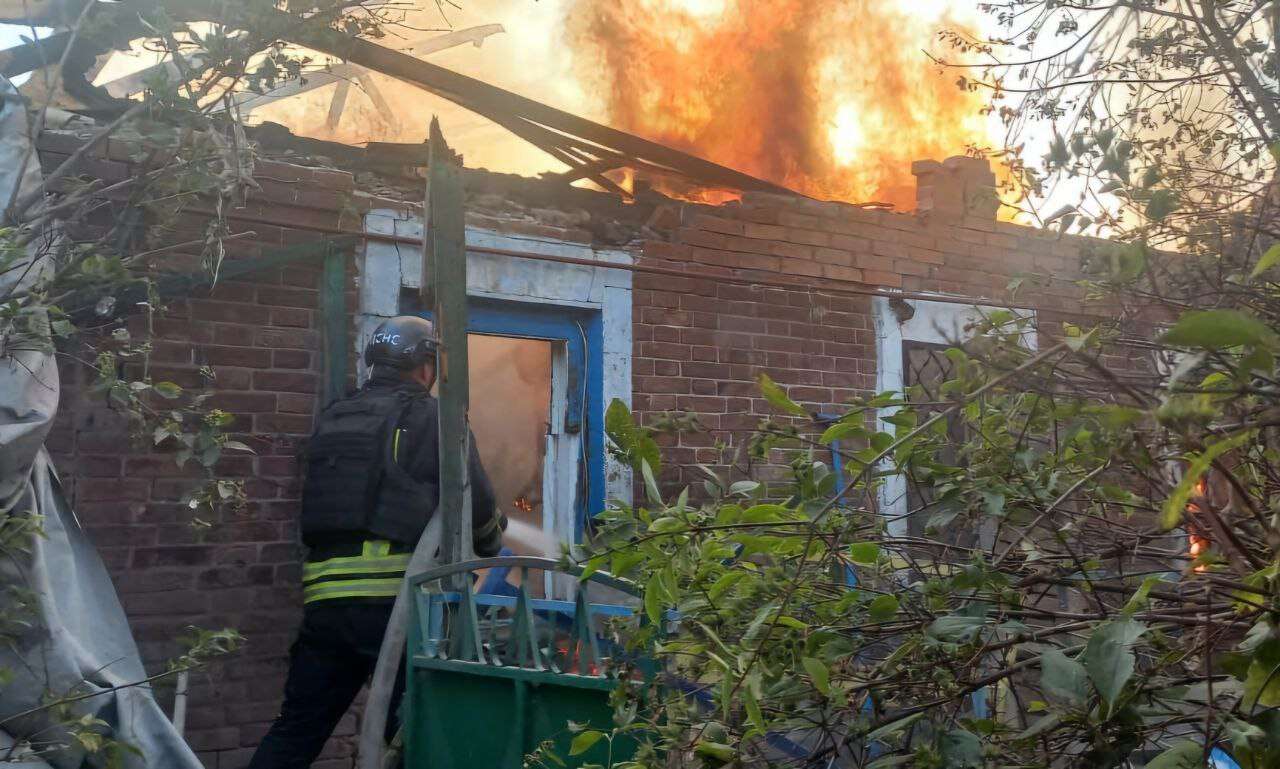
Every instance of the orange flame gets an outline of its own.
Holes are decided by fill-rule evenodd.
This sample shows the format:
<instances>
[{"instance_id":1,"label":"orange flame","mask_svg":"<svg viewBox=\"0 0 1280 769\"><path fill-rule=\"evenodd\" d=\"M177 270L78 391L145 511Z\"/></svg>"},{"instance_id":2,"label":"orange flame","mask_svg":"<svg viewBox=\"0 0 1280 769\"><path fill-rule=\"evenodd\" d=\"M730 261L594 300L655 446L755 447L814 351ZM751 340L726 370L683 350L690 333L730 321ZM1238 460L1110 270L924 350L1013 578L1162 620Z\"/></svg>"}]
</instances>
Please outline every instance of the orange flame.
<instances>
[{"instance_id":1,"label":"orange flame","mask_svg":"<svg viewBox=\"0 0 1280 769\"><path fill-rule=\"evenodd\" d=\"M580 55L598 60L578 67L597 81L611 124L786 186L813 197L859 202L873 200L914 208L913 160L949 157L986 142L988 120L979 113L983 97L957 88L954 75L941 70L924 56L940 26L955 26L911 11L916 0L870 0L854 3L838 0L570 0L567 15L571 39Z\"/></svg>"},{"instance_id":2,"label":"orange flame","mask_svg":"<svg viewBox=\"0 0 1280 769\"><path fill-rule=\"evenodd\" d=\"M1197 530L1193 529L1188 532L1188 554L1193 561L1210 548L1211 542L1208 538L1202 536ZM1203 498L1207 493L1207 483L1202 477L1196 484L1194 499ZM1188 502L1187 507L1187 513L1199 513L1202 508L1195 502ZM1204 572L1207 568L1205 564L1201 564L1194 567L1195 572Z\"/></svg>"}]
</instances>

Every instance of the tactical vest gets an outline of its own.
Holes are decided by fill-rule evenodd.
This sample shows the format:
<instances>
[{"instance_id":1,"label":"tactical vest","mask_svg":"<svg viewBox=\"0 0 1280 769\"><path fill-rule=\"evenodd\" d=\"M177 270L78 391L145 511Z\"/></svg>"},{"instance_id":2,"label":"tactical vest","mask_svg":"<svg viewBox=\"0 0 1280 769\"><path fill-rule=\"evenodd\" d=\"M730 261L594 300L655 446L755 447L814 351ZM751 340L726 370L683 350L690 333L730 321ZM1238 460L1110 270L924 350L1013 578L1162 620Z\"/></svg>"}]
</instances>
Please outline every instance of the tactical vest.
<instances>
[{"instance_id":1,"label":"tactical vest","mask_svg":"<svg viewBox=\"0 0 1280 769\"><path fill-rule=\"evenodd\" d=\"M353 543L368 539L387 540L412 546L416 543L438 503L438 485L414 480L397 462L401 442L418 438L404 435L398 427L416 399L410 393L366 389L352 397L336 402L323 412L309 444L306 460L307 472L303 492L301 526L303 542L309 546L349 537Z\"/></svg>"}]
</instances>

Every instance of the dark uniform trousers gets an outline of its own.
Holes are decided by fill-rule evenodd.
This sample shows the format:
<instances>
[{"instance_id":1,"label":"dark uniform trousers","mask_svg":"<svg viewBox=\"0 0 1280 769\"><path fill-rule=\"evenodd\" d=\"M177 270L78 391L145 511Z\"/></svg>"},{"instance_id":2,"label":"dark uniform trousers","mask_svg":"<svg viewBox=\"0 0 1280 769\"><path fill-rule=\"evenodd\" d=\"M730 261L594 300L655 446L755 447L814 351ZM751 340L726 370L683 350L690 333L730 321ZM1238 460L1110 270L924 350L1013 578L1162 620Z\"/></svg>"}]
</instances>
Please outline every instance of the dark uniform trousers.
<instances>
[{"instance_id":1,"label":"dark uniform trousers","mask_svg":"<svg viewBox=\"0 0 1280 769\"><path fill-rule=\"evenodd\" d=\"M383 635L391 612L392 602L379 600L366 602L322 601L306 606L302 628L290 654L290 664L281 711L250 762L249 769L307 769L321 752L328 738L374 671ZM386 736L388 742L398 727L398 711L404 688L403 659L392 698Z\"/></svg>"}]
</instances>

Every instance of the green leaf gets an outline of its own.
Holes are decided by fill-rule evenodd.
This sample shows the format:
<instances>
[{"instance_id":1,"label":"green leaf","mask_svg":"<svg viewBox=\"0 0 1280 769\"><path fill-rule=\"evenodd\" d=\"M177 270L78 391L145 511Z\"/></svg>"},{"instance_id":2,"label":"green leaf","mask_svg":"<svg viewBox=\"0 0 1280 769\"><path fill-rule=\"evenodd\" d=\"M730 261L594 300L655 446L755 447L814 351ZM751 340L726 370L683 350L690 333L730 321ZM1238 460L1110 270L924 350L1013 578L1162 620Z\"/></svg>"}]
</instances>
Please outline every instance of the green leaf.
<instances>
[{"instance_id":1,"label":"green leaf","mask_svg":"<svg viewBox=\"0 0 1280 769\"><path fill-rule=\"evenodd\" d=\"M614 398L607 409L605 416L605 428L610 437L619 436L627 436L636 428L629 407L620 399ZM620 448L627 450L630 446L620 444Z\"/></svg>"},{"instance_id":2,"label":"green leaf","mask_svg":"<svg viewBox=\"0 0 1280 769\"><path fill-rule=\"evenodd\" d=\"M640 465L647 496L650 502L656 505L662 505L662 497L653 471L648 461L642 460Z\"/></svg>"},{"instance_id":3,"label":"green leaf","mask_svg":"<svg viewBox=\"0 0 1280 769\"><path fill-rule=\"evenodd\" d=\"M708 590L708 595L711 600L715 601L736 583L747 576L747 573L742 571L731 571L724 574L717 579Z\"/></svg>"},{"instance_id":4,"label":"green leaf","mask_svg":"<svg viewBox=\"0 0 1280 769\"><path fill-rule=\"evenodd\" d=\"M867 741L883 741L893 737L898 734L917 721L924 717L925 712L919 712L891 722L880 727L874 730L867 735Z\"/></svg>"},{"instance_id":5,"label":"green leaf","mask_svg":"<svg viewBox=\"0 0 1280 769\"><path fill-rule=\"evenodd\" d=\"M656 626L662 622L663 606L668 598L659 573L654 573L647 582L644 594L644 603L647 619Z\"/></svg>"},{"instance_id":6,"label":"green leaf","mask_svg":"<svg viewBox=\"0 0 1280 769\"><path fill-rule=\"evenodd\" d=\"M1145 765L1145 769L1204 769L1204 747L1196 742L1188 741L1180 741L1157 756Z\"/></svg>"},{"instance_id":7,"label":"green leaf","mask_svg":"<svg viewBox=\"0 0 1280 769\"><path fill-rule=\"evenodd\" d=\"M1001 516L1004 512L1005 500L1004 494L998 492L985 490L980 493L984 501L984 507L986 514L995 517Z\"/></svg>"},{"instance_id":8,"label":"green leaf","mask_svg":"<svg viewBox=\"0 0 1280 769\"><path fill-rule=\"evenodd\" d=\"M232 440L227 440L222 443L222 448L225 449L239 451L243 451L249 453L255 453L253 449L243 442Z\"/></svg>"},{"instance_id":9,"label":"green leaf","mask_svg":"<svg viewBox=\"0 0 1280 769\"><path fill-rule=\"evenodd\" d=\"M1080 705L1087 701L1088 693L1088 674L1080 663L1067 657L1060 649L1055 648L1043 653L1041 660L1041 686L1045 694L1062 700L1074 705Z\"/></svg>"},{"instance_id":10,"label":"green leaf","mask_svg":"<svg viewBox=\"0 0 1280 769\"><path fill-rule=\"evenodd\" d=\"M761 373L758 378L759 385L765 400L779 410L797 416L805 417L809 416L808 412L801 406L790 399L782 388L775 383L767 374Z\"/></svg>"},{"instance_id":11,"label":"green leaf","mask_svg":"<svg viewBox=\"0 0 1280 769\"><path fill-rule=\"evenodd\" d=\"M1191 458L1181 480L1164 503L1161 524L1165 530L1172 529L1181 523L1191 494L1202 476L1216 459L1224 453L1245 444L1253 438L1254 431L1249 430L1207 446L1203 452Z\"/></svg>"},{"instance_id":12,"label":"green leaf","mask_svg":"<svg viewBox=\"0 0 1280 769\"><path fill-rule=\"evenodd\" d=\"M670 516L664 516L653 521L648 530L653 533L670 533L687 529L687 524L678 518Z\"/></svg>"},{"instance_id":13,"label":"green leaf","mask_svg":"<svg viewBox=\"0 0 1280 769\"><path fill-rule=\"evenodd\" d=\"M1161 577L1157 575L1152 575L1145 578L1138 589L1122 609L1123 613L1130 616L1145 607L1148 603L1148 597L1153 587L1162 581Z\"/></svg>"},{"instance_id":14,"label":"green leaf","mask_svg":"<svg viewBox=\"0 0 1280 769\"><path fill-rule=\"evenodd\" d=\"M580 755L590 749L598 742L606 736L603 732L595 730L583 731L574 738L571 744L569 754L572 756Z\"/></svg>"},{"instance_id":15,"label":"green leaf","mask_svg":"<svg viewBox=\"0 0 1280 769\"><path fill-rule=\"evenodd\" d=\"M1017 735L1017 739L1028 739L1053 730L1062 723L1062 717L1057 714L1048 714L1040 718L1025 730Z\"/></svg>"},{"instance_id":16,"label":"green leaf","mask_svg":"<svg viewBox=\"0 0 1280 769\"><path fill-rule=\"evenodd\" d=\"M1135 670L1135 658L1132 649L1133 643L1146 632L1147 628L1139 622L1127 618L1108 621L1096 627L1079 659L1098 692L1108 704L1114 704Z\"/></svg>"},{"instance_id":17,"label":"green leaf","mask_svg":"<svg viewBox=\"0 0 1280 769\"><path fill-rule=\"evenodd\" d=\"M758 699L751 681L749 679L741 689L744 706L750 720L760 733L766 733L767 727ZM753 673L752 678L758 679L758 673Z\"/></svg>"},{"instance_id":18,"label":"green leaf","mask_svg":"<svg viewBox=\"0 0 1280 769\"><path fill-rule=\"evenodd\" d=\"M852 437L860 438L867 438L868 430L862 425L856 422L841 422L832 425L826 429L818 442L826 444ZM861 420L861 413L857 416Z\"/></svg>"},{"instance_id":19,"label":"green leaf","mask_svg":"<svg viewBox=\"0 0 1280 769\"><path fill-rule=\"evenodd\" d=\"M936 618L928 627L926 631L929 635L944 641L963 642L971 641L985 622L984 618L964 615L949 615Z\"/></svg>"},{"instance_id":20,"label":"green leaf","mask_svg":"<svg viewBox=\"0 0 1280 769\"><path fill-rule=\"evenodd\" d=\"M607 561L608 555L602 554L589 559L585 565L579 577L580 582L586 583L589 577L601 569Z\"/></svg>"},{"instance_id":21,"label":"green leaf","mask_svg":"<svg viewBox=\"0 0 1280 769\"><path fill-rule=\"evenodd\" d=\"M1178 195L1170 189L1159 189L1152 193L1147 205L1145 213L1146 217L1154 221L1161 221L1180 207L1180 201Z\"/></svg>"},{"instance_id":22,"label":"green leaf","mask_svg":"<svg viewBox=\"0 0 1280 769\"><path fill-rule=\"evenodd\" d=\"M725 763L732 761L737 756L737 751L731 746L726 744L715 742L702 741L695 746L694 751L696 755L713 759Z\"/></svg>"},{"instance_id":23,"label":"green leaf","mask_svg":"<svg viewBox=\"0 0 1280 769\"><path fill-rule=\"evenodd\" d=\"M750 507L742 513L741 520L745 523L774 523L789 520L791 510L783 505L775 504L762 504Z\"/></svg>"},{"instance_id":24,"label":"green leaf","mask_svg":"<svg viewBox=\"0 0 1280 769\"><path fill-rule=\"evenodd\" d=\"M1252 316L1236 310L1217 309L1202 311L1191 311L1183 314L1171 330L1160 339L1165 344L1210 349L1222 349L1246 344L1257 345L1274 345L1276 338L1275 332L1263 322Z\"/></svg>"},{"instance_id":25,"label":"green leaf","mask_svg":"<svg viewBox=\"0 0 1280 769\"><path fill-rule=\"evenodd\" d=\"M810 657L804 657L801 661L803 667L812 680L815 686L822 694L827 695L830 693L830 675L827 666L820 660Z\"/></svg>"},{"instance_id":26,"label":"green leaf","mask_svg":"<svg viewBox=\"0 0 1280 769\"><path fill-rule=\"evenodd\" d=\"M1256 278L1262 273L1280 263L1280 243L1276 243L1271 246L1260 258L1249 276L1252 278Z\"/></svg>"},{"instance_id":27,"label":"green leaf","mask_svg":"<svg viewBox=\"0 0 1280 769\"><path fill-rule=\"evenodd\" d=\"M878 544L873 542L861 542L851 544L849 548L850 555L850 559L855 563L866 565L874 565L878 560L880 552L880 548Z\"/></svg>"},{"instance_id":28,"label":"green leaf","mask_svg":"<svg viewBox=\"0 0 1280 769\"><path fill-rule=\"evenodd\" d=\"M1245 694L1243 700L1246 707L1253 708L1260 706L1267 708L1280 706L1280 639L1267 638L1254 648L1253 657L1249 664L1244 684Z\"/></svg>"},{"instance_id":29,"label":"green leaf","mask_svg":"<svg viewBox=\"0 0 1280 769\"><path fill-rule=\"evenodd\" d=\"M883 622L892 619L898 612L900 605L898 598L895 595L879 595L869 604L868 611L869 618L874 622Z\"/></svg>"},{"instance_id":30,"label":"green leaf","mask_svg":"<svg viewBox=\"0 0 1280 769\"><path fill-rule=\"evenodd\" d=\"M165 399L176 399L182 392L182 388L176 384L168 381L164 381L154 384L152 390Z\"/></svg>"},{"instance_id":31,"label":"green leaf","mask_svg":"<svg viewBox=\"0 0 1280 769\"><path fill-rule=\"evenodd\" d=\"M981 742L977 735L963 729L956 729L942 735L939 746L944 768L949 769L981 769L983 763Z\"/></svg>"}]
</instances>

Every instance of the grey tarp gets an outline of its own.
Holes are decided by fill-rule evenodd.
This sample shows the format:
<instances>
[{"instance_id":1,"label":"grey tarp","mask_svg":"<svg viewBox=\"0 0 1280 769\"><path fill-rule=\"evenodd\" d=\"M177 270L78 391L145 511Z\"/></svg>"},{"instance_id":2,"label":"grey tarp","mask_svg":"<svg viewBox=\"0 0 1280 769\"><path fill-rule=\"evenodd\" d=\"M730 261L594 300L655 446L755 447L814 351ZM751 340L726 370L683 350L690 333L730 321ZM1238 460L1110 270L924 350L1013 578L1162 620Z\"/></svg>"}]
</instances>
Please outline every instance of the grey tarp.
<instances>
[{"instance_id":1,"label":"grey tarp","mask_svg":"<svg viewBox=\"0 0 1280 769\"><path fill-rule=\"evenodd\" d=\"M74 716L93 715L107 723L112 737L135 746L142 754L123 761L129 768L198 769L202 766L158 706L147 686L131 686L147 677L135 643L105 567L70 508L43 444L58 406L58 373L49 342L47 317L42 312L0 329L0 525L13 525L29 514L40 516L41 536L30 536L27 551L0 553L0 619L12 612L24 613L31 626L17 631L14 643L0 646L0 668L12 677L0 686L0 763L16 759L7 746L27 742L61 742L66 736L52 712L41 707L53 695L101 693L74 703ZM26 109L19 100L6 98L0 112L0 207L7 205L15 183L26 194L40 185L39 163L32 161L18 180L29 145ZM0 299L31 286L45 271L49 248L31 248L24 263L0 273ZM98 763L77 747L71 747L26 765L69 769ZM11 83L0 77L0 91L7 98L17 94Z\"/></svg>"}]
</instances>

